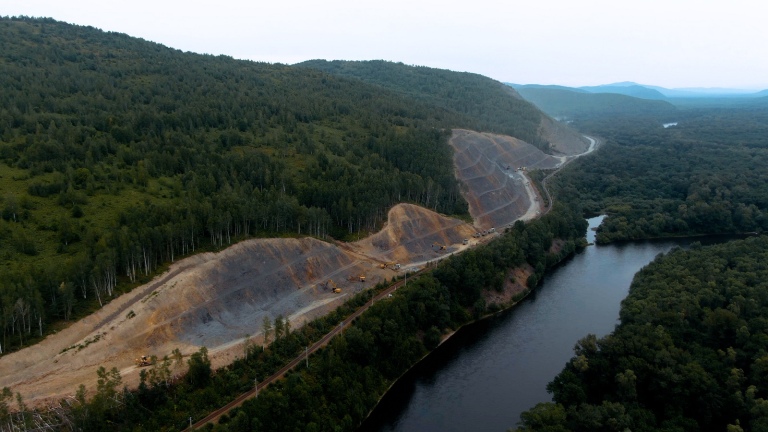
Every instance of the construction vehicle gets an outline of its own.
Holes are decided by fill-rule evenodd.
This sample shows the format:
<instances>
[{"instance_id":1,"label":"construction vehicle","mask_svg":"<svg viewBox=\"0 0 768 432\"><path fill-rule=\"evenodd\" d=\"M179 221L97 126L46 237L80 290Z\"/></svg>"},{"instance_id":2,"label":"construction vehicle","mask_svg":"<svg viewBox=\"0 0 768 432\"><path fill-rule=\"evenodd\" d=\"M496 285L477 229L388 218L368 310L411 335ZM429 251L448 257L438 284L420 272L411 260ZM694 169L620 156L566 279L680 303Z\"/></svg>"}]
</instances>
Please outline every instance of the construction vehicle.
<instances>
[{"instance_id":1,"label":"construction vehicle","mask_svg":"<svg viewBox=\"0 0 768 432\"><path fill-rule=\"evenodd\" d=\"M145 355L144 355L139 358L135 359L135 364L136 362L137 367L144 367L151 366L152 364L151 358Z\"/></svg>"},{"instance_id":2,"label":"construction vehicle","mask_svg":"<svg viewBox=\"0 0 768 432\"><path fill-rule=\"evenodd\" d=\"M462 243L464 244L462 245L468 245L469 241L469 239L468 238L464 238Z\"/></svg>"},{"instance_id":3,"label":"construction vehicle","mask_svg":"<svg viewBox=\"0 0 768 432\"><path fill-rule=\"evenodd\" d=\"M433 249L436 250L445 250L446 248L446 246L438 243L433 243L432 246Z\"/></svg>"},{"instance_id":4,"label":"construction vehicle","mask_svg":"<svg viewBox=\"0 0 768 432\"><path fill-rule=\"evenodd\" d=\"M379 265L379 268L383 269L388 268L392 268L390 269L396 270L400 269L401 265L399 263L391 262L387 262Z\"/></svg>"},{"instance_id":5,"label":"construction vehicle","mask_svg":"<svg viewBox=\"0 0 768 432\"><path fill-rule=\"evenodd\" d=\"M341 288L338 287L332 279L329 279L328 283L327 285L331 288L333 293L341 293Z\"/></svg>"},{"instance_id":6,"label":"construction vehicle","mask_svg":"<svg viewBox=\"0 0 768 432\"><path fill-rule=\"evenodd\" d=\"M359 281L361 282L365 282L366 278L365 274L363 274L359 276Z\"/></svg>"}]
</instances>

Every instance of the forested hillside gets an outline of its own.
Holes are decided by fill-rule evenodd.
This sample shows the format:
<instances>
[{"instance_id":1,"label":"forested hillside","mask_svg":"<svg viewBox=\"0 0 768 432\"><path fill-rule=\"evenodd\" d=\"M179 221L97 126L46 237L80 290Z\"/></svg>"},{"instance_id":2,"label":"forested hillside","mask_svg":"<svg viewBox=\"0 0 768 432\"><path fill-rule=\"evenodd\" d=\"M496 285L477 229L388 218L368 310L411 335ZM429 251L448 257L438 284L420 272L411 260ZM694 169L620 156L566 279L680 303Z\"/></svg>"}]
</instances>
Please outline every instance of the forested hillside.
<instances>
[{"instance_id":1,"label":"forested hillside","mask_svg":"<svg viewBox=\"0 0 768 432\"><path fill-rule=\"evenodd\" d=\"M605 137L607 143L597 154L579 161L557 178L553 186L578 194L589 213L606 212L609 216L598 230L597 242L677 235L763 231L768 229L768 176L764 168L768 161L768 109L701 109L680 111L677 126L663 128L659 122L640 119L619 119L611 117L581 122L580 126Z\"/></svg>"},{"instance_id":2,"label":"forested hillside","mask_svg":"<svg viewBox=\"0 0 768 432\"><path fill-rule=\"evenodd\" d=\"M450 215L468 213L453 174L450 148L445 143L452 127L472 127L488 123L477 110L450 110L422 98L315 70L186 53L125 35L43 19L0 18L0 188L0 292L1 352L28 344L45 333L55 321L74 319L151 276L159 266L202 248L218 248L248 236L304 235L344 237L375 228L386 219L386 211L396 202L413 202ZM520 101L500 89L497 99L515 105ZM520 115L535 116L529 105Z\"/></svg>"},{"instance_id":3,"label":"forested hillside","mask_svg":"<svg viewBox=\"0 0 768 432\"><path fill-rule=\"evenodd\" d=\"M448 112L472 117L472 124L466 128L473 130L498 133L513 136L543 149L547 149L547 144L538 133L542 120L542 113L520 97L514 90L503 84L481 75L470 73L459 73L435 68L407 66L403 64L383 61L338 61L312 60L301 63L296 66L320 70L339 76L355 78L442 108Z\"/></svg>"},{"instance_id":4,"label":"forested hillside","mask_svg":"<svg viewBox=\"0 0 768 432\"><path fill-rule=\"evenodd\" d=\"M644 117L650 117L662 120L668 120L676 113L676 108L667 101L644 99L627 95L614 93L589 93L584 90L553 86L523 85L516 85L515 88L520 95L537 106L541 110L556 118L583 119L602 118L606 116L621 116L633 118Z\"/></svg>"},{"instance_id":5,"label":"forested hillside","mask_svg":"<svg viewBox=\"0 0 768 432\"><path fill-rule=\"evenodd\" d=\"M765 263L768 258L768 238L756 238L686 251L678 249L658 258L636 275L620 313L621 322L613 333L600 339L590 334L575 346L575 356L548 386L555 403L540 404L522 415L523 422L518 431L768 431L768 357L767 352L768 278Z\"/></svg>"}]
</instances>

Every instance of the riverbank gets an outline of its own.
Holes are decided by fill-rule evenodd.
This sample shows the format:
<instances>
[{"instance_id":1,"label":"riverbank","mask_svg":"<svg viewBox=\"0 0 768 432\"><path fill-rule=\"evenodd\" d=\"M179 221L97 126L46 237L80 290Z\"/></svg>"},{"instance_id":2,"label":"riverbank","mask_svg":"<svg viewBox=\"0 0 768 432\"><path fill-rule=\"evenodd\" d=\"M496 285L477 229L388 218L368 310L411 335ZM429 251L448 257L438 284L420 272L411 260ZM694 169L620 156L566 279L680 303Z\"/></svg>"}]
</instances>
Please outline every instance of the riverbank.
<instances>
[{"instance_id":1,"label":"riverbank","mask_svg":"<svg viewBox=\"0 0 768 432\"><path fill-rule=\"evenodd\" d=\"M465 328L469 327L511 311L536 291L540 284L530 287L525 283L518 282L522 280L528 280L530 275L534 274L534 270L529 264L508 270L508 275L515 275L514 282L509 280L505 281L505 288L502 293L488 290L484 291L484 297L489 307L488 312L462 325L456 329L442 336L439 345L432 350L428 352L391 383L385 392L379 398L375 407L370 410L364 420L358 425L357 430L362 431L369 430L365 425L368 420L377 409L379 405L401 381L415 370L426 360ZM547 269L547 274L555 269L578 253L584 250L584 247L562 254L562 242L558 242L550 248L550 253L558 254L558 258L551 267ZM507 301L499 301L505 299Z\"/></svg>"}]
</instances>

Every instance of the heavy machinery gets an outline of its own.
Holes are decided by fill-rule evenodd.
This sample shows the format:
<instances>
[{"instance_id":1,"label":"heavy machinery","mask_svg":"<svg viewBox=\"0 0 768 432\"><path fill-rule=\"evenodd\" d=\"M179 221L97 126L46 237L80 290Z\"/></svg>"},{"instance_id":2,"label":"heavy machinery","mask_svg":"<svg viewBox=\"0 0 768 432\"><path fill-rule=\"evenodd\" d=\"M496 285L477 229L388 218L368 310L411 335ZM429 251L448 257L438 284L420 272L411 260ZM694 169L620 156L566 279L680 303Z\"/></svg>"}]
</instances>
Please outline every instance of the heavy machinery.
<instances>
[{"instance_id":1,"label":"heavy machinery","mask_svg":"<svg viewBox=\"0 0 768 432\"><path fill-rule=\"evenodd\" d=\"M341 293L341 288L338 287L332 279L329 279L328 284L327 284L331 289L333 293Z\"/></svg>"},{"instance_id":2,"label":"heavy machinery","mask_svg":"<svg viewBox=\"0 0 768 432\"><path fill-rule=\"evenodd\" d=\"M396 270L400 269L401 265L399 263L391 262L387 262L379 265L379 268L383 269L388 268L392 268L390 269Z\"/></svg>"},{"instance_id":3,"label":"heavy machinery","mask_svg":"<svg viewBox=\"0 0 768 432\"><path fill-rule=\"evenodd\" d=\"M139 358L135 359L135 364L136 362L137 367L142 367L151 366L152 362L150 357L144 355Z\"/></svg>"},{"instance_id":4,"label":"heavy machinery","mask_svg":"<svg viewBox=\"0 0 768 432\"><path fill-rule=\"evenodd\" d=\"M365 274L363 274L359 276L360 283L361 282L365 282L366 278Z\"/></svg>"},{"instance_id":5,"label":"heavy machinery","mask_svg":"<svg viewBox=\"0 0 768 432\"><path fill-rule=\"evenodd\" d=\"M446 250L446 246L438 243L433 243L432 246L433 249L436 250Z\"/></svg>"}]
</instances>

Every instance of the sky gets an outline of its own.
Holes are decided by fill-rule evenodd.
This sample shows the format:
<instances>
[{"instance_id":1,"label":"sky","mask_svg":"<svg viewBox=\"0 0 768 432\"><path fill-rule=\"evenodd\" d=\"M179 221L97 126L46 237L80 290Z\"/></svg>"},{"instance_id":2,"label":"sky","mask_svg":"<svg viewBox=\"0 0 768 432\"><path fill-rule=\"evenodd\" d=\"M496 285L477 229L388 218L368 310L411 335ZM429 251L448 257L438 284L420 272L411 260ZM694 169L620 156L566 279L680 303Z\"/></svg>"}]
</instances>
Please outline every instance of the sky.
<instances>
[{"instance_id":1,"label":"sky","mask_svg":"<svg viewBox=\"0 0 768 432\"><path fill-rule=\"evenodd\" d=\"M768 88L768 30L763 22L768 14L768 2L757 0L655 0L635 1L605 0L281 0L152 1L70 0L0 0L0 15L42 17L124 33L182 50L265 62L291 64L310 59L384 60L481 74L503 82L586 86L628 81L671 88L714 87L760 90Z\"/></svg>"}]
</instances>

